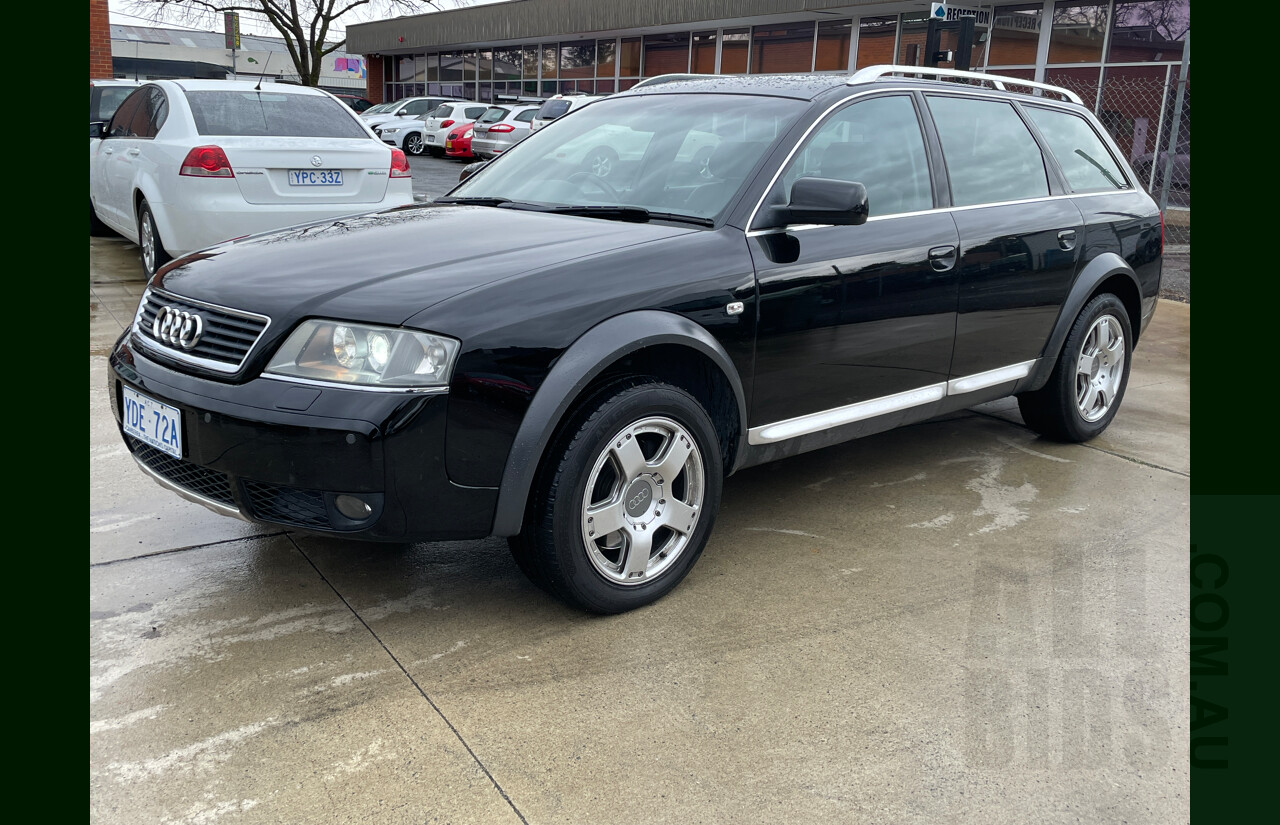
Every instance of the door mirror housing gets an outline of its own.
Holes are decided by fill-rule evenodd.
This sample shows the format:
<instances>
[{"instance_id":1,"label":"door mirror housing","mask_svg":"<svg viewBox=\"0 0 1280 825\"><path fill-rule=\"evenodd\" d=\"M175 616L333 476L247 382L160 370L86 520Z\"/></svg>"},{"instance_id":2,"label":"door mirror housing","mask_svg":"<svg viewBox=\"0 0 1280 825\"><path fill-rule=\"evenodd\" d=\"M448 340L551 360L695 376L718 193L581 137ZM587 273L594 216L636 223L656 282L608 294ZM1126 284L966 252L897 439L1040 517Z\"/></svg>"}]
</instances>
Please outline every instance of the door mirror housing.
<instances>
[{"instance_id":1,"label":"door mirror housing","mask_svg":"<svg viewBox=\"0 0 1280 825\"><path fill-rule=\"evenodd\" d=\"M459 182L464 181L472 175L487 165L490 161L479 161L464 166L460 173Z\"/></svg>"},{"instance_id":2,"label":"door mirror housing","mask_svg":"<svg viewBox=\"0 0 1280 825\"><path fill-rule=\"evenodd\" d=\"M792 184L789 204L771 206L771 226L779 227L797 224L840 225L860 225L866 222L869 212L868 196L863 183L815 177L801 177Z\"/></svg>"}]
</instances>

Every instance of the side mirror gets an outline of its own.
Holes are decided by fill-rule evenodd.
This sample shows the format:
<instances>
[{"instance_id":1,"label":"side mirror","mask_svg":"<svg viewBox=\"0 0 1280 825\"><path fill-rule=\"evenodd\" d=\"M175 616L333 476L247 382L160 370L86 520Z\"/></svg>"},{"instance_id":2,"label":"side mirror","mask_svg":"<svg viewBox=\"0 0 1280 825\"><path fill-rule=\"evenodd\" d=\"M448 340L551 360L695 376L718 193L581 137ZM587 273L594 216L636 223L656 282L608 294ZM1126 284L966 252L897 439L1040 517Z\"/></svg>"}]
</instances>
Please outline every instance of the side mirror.
<instances>
[{"instance_id":1,"label":"side mirror","mask_svg":"<svg viewBox=\"0 0 1280 825\"><path fill-rule=\"evenodd\" d=\"M490 161L482 161L469 164L462 168L459 178L459 182L465 181L469 177L487 165Z\"/></svg>"},{"instance_id":2,"label":"side mirror","mask_svg":"<svg viewBox=\"0 0 1280 825\"><path fill-rule=\"evenodd\" d=\"M813 177L801 177L792 184L790 204L771 207L770 225L778 227L797 224L842 225L860 225L866 222L869 212L868 196L863 183Z\"/></svg>"},{"instance_id":3,"label":"side mirror","mask_svg":"<svg viewBox=\"0 0 1280 825\"><path fill-rule=\"evenodd\" d=\"M99 139L106 136L106 129L107 123L102 121L90 122L90 139Z\"/></svg>"}]
</instances>

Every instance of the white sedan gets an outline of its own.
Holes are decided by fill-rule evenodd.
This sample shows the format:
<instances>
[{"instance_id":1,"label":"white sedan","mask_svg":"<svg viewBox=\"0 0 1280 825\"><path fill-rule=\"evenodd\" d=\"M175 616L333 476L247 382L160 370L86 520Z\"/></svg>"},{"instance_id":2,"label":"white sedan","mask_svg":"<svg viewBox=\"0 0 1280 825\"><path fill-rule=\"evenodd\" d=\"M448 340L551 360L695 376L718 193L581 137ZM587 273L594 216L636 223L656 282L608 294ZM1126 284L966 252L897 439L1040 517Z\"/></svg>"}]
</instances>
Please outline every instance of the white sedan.
<instances>
[{"instance_id":1,"label":"white sedan","mask_svg":"<svg viewBox=\"0 0 1280 825\"><path fill-rule=\"evenodd\" d=\"M292 225L413 203L411 174L404 152L385 146L351 109L326 92L305 87L249 81L159 80L140 87L121 104L108 123L91 123L90 193L91 197L91 233L107 227L138 243L144 268L149 276L170 259L230 239Z\"/></svg>"}]
</instances>

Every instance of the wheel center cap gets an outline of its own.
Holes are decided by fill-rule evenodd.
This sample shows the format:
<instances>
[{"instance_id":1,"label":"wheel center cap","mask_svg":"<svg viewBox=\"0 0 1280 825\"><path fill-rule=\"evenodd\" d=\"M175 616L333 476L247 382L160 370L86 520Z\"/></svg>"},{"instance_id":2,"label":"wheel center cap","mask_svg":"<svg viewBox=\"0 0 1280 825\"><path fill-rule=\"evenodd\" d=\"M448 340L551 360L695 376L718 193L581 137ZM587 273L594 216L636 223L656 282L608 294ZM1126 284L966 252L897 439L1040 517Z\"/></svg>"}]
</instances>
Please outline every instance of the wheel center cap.
<instances>
[{"instance_id":1,"label":"wheel center cap","mask_svg":"<svg viewBox=\"0 0 1280 825\"><path fill-rule=\"evenodd\" d=\"M655 497L653 485L646 478L639 478L630 485L625 494L625 509L628 516L634 519L638 519L651 509Z\"/></svg>"}]
</instances>

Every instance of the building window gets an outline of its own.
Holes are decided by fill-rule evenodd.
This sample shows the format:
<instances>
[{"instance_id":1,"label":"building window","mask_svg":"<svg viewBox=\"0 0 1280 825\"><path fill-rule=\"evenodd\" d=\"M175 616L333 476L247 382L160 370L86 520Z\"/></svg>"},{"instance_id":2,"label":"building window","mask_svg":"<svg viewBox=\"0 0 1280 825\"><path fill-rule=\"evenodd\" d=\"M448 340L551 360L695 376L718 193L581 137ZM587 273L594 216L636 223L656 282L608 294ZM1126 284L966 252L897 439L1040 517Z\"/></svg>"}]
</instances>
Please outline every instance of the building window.
<instances>
[{"instance_id":1,"label":"building window","mask_svg":"<svg viewBox=\"0 0 1280 825\"><path fill-rule=\"evenodd\" d=\"M426 67L426 81L432 83L438 83L439 79L439 56L435 54L426 55L425 61Z\"/></svg>"},{"instance_id":2,"label":"building window","mask_svg":"<svg viewBox=\"0 0 1280 825\"><path fill-rule=\"evenodd\" d=\"M596 48L596 77L612 79L615 75L617 65L616 40L610 39L597 41Z\"/></svg>"},{"instance_id":3,"label":"building window","mask_svg":"<svg viewBox=\"0 0 1280 825\"><path fill-rule=\"evenodd\" d=\"M688 32L675 33L654 35L645 35L643 43L643 58L642 69L643 77L651 77L667 74L688 72L690 37Z\"/></svg>"},{"instance_id":4,"label":"building window","mask_svg":"<svg viewBox=\"0 0 1280 825\"><path fill-rule=\"evenodd\" d=\"M536 80L538 76L539 63L538 50L538 46L524 46L522 50L523 59L522 62L522 78Z\"/></svg>"},{"instance_id":5,"label":"building window","mask_svg":"<svg viewBox=\"0 0 1280 825\"><path fill-rule=\"evenodd\" d=\"M450 52L440 54L440 79L442 83L459 83L463 80L462 65L462 55L458 52Z\"/></svg>"},{"instance_id":6,"label":"building window","mask_svg":"<svg viewBox=\"0 0 1280 825\"><path fill-rule=\"evenodd\" d=\"M721 36L721 74L745 74L748 68L749 56L750 29L724 29Z\"/></svg>"},{"instance_id":7,"label":"building window","mask_svg":"<svg viewBox=\"0 0 1280 825\"><path fill-rule=\"evenodd\" d=\"M541 69L542 73L541 75L544 79L557 77L558 55L558 46L555 44L544 44L542 48Z\"/></svg>"},{"instance_id":8,"label":"building window","mask_svg":"<svg viewBox=\"0 0 1280 825\"><path fill-rule=\"evenodd\" d=\"M902 15L901 34L899 39L898 58L893 62L901 65L920 66L924 65L926 61L924 52L927 38L928 15L923 13Z\"/></svg>"},{"instance_id":9,"label":"building window","mask_svg":"<svg viewBox=\"0 0 1280 825\"><path fill-rule=\"evenodd\" d=\"M859 35L855 68L864 68L868 66L890 64L894 63L894 47L896 38L897 16L882 16L878 17L864 17L859 20Z\"/></svg>"},{"instance_id":10,"label":"building window","mask_svg":"<svg viewBox=\"0 0 1280 825\"><path fill-rule=\"evenodd\" d=\"M1048 64L1083 63L1098 63L1102 60L1107 18L1108 4L1105 0L1089 3L1081 3L1074 0L1054 4L1048 60Z\"/></svg>"},{"instance_id":11,"label":"building window","mask_svg":"<svg viewBox=\"0 0 1280 825\"><path fill-rule=\"evenodd\" d=\"M493 54L491 50L479 50L478 56L479 80L484 81L493 80Z\"/></svg>"},{"instance_id":12,"label":"building window","mask_svg":"<svg viewBox=\"0 0 1280 825\"><path fill-rule=\"evenodd\" d=\"M755 26L752 35L752 49L751 74L761 74L807 72L812 70L815 23L810 22L771 26Z\"/></svg>"},{"instance_id":13,"label":"building window","mask_svg":"<svg viewBox=\"0 0 1280 825\"><path fill-rule=\"evenodd\" d=\"M493 54L493 61L494 79L499 80L519 80L522 76L522 53L520 49L496 49Z\"/></svg>"},{"instance_id":14,"label":"building window","mask_svg":"<svg viewBox=\"0 0 1280 825\"><path fill-rule=\"evenodd\" d=\"M695 32L692 37L691 71L697 74L714 74L716 70L715 62L717 34L714 30L705 32Z\"/></svg>"},{"instance_id":15,"label":"building window","mask_svg":"<svg viewBox=\"0 0 1280 825\"><path fill-rule=\"evenodd\" d=\"M815 71L846 71L848 66L852 27L852 20L836 20L834 21L821 21L818 26L814 67Z\"/></svg>"},{"instance_id":16,"label":"building window","mask_svg":"<svg viewBox=\"0 0 1280 825\"><path fill-rule=\"evenodd\" d=\"M588 43L561 44L560 51L560 79L565 80L590 79L594 77L595 52L595 45L593 41Z\"/></svg>"},{"instance_id":17,"label":"building window","mask_svg":"<svg viewBox=\"0 0 1280 825\"><path fill-rule=\"evenodd\" d=\"M1156 2L1115 2L1107 61L1114 63L1159 62L1181 62L1184 44L1190 28L1190 15L1189 0L1156 0Z\"/></svg>"},{"instance_id":18,"label":"building window","mask_svg":"<svg viewBox=\"0 0 1280 825\"><path fill-rule=\"evenodd\" d=\"M619 55L619 76L623 78L638 78L640 74L641 52L641 41L640 37L622 38Z\"/></svg>"}]
</instances>

